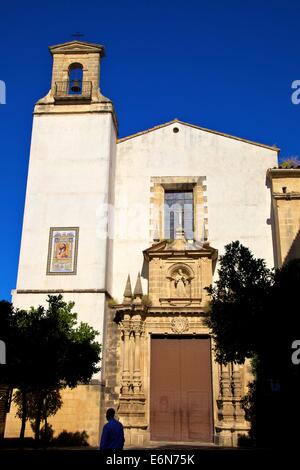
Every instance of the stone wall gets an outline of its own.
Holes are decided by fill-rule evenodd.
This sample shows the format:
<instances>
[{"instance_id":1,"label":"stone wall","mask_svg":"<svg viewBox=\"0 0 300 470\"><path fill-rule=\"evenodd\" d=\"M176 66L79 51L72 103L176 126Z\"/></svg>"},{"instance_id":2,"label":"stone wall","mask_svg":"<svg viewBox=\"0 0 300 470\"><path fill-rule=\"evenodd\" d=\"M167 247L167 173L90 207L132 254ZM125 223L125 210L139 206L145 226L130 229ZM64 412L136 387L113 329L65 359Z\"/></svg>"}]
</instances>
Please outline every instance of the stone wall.
<instances>
[{"instance_id":1,"label":"stone wall","mask_svg":"<svg viewBox=\"0 0 300 470\"><path fill-rule=\"evenodd\" d=\"M99 425L100 407L100 384L92 384L90 385L80 385L74 389L66 389L62 391L63 406L55 416L49 418L48 422L53 428L55 436L59 435L62 431L66 430L67 432L86 431L88 435L88 441L91 446L99 446L99 437L101 430ZM10 411L7 415L5 437L18 437L20 431L21 423L20 419L16 418L16 407L13 403ZM28 437L34 436L29 422L27 422L25 436Z\"/></svg>"},{"instance_id":2,"label":"stone wall","mask_svg":"<svg viewBox=\"0 0 300 470\"><path fill-rule=\"evenodd\" d=\"M272 197L273 216L274 246L276 252L277 266L281 266L284 263L292 259L300 257L300 169L293 168L287 169L278 168L280 169L273 169L268 172L268 178L270 182Z\"/></svg>"}]
</instances>

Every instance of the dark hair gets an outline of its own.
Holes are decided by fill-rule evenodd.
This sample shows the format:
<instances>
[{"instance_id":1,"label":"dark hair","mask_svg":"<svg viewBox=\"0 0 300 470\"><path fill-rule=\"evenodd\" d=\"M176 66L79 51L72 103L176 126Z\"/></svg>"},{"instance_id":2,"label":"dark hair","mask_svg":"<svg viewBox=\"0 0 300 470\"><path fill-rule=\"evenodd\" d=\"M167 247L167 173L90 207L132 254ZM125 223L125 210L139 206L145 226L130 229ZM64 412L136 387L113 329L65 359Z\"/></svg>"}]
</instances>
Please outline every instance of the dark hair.
<instances>
[{"instance_id":1,"label":"dark hair","mask_svg":"<svg viewBox=\"0 0 300 470\"><path fill-rule=\"evenodd\" d=\"M115 410L113 408L109 408L108 410L107 408L106 415L107 420L108 420L114 417L115 415Z\"/></svg>"}]
</instances>

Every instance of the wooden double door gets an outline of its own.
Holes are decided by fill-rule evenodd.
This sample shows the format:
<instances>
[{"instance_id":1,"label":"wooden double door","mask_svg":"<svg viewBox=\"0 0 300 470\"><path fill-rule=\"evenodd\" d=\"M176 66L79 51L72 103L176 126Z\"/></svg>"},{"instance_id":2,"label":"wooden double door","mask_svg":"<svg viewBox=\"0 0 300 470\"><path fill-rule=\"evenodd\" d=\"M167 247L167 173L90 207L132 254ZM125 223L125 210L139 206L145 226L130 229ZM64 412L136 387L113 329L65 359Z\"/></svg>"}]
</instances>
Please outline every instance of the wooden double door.
<instances>
[{"instance_id":1,"label":"wooden double door","mask_svg":"<svg viewBox=\"0 0 300 470\"><path fill-rule=\"evenodd\" d=\"M204 337L181 337L152 337L151 342L150 403L150 426L151 440L172 441L187 441L212 442L213 436L212 395L211 354L210 338Z\"/></svg>"}]
</instances>

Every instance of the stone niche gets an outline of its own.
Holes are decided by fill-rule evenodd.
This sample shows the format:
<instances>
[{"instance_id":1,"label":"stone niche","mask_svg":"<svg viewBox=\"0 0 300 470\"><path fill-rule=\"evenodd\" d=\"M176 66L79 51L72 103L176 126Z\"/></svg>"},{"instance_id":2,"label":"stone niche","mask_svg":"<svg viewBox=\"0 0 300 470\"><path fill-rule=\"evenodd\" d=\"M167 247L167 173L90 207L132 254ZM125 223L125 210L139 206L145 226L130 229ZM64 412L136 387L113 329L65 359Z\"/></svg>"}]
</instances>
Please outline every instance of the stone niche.
<instances>
[{"instance_id":1,"label":"stone niche","mask_svg":"<svg viewBox=\"0 0 300 470\"><path fill-rule=\"evenodd\" d=\"M192 306L199 307L204 307L208 299L207 293L205 289L212 283L212 277L213 271L217 257L217 251L207 243L201 244L197 242L190 243L185 240L176 240L171 242L163 241L155 244L144 252L145 257L149 264L149 295L153 305L165 307L169 306L180 307Z\"/></svg>"}]
</instances>

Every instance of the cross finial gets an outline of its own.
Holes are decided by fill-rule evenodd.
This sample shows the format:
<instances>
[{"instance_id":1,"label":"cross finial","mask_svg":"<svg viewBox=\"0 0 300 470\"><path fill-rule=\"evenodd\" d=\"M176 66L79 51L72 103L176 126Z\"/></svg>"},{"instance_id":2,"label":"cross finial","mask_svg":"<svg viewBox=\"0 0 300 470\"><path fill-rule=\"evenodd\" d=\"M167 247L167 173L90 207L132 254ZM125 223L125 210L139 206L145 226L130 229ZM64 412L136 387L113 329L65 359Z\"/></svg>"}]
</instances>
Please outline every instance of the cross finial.
<instances>
[{"instance_id":1,"label":"cross finial","mask_svg":"<svg viewBox=\"0 0 300 470\"><path fill-rule=\"evenodd\" d=\"M181 206L178 211L178 224L176 228L176 232L175 237L177 239L184 239L184 235L183 220L183 209Z\"/></svg>"},{"instance_id":2,"label":"cross finial","mask_svg":"<svg viewBox=\"0 0 300 470\"><path fill-rule=\"evenodd\" d=\"M140 272L138 274L136 283L134 291L134 296L137 297L142 297L143 295L142 285L141 281L141 277Z\"/></svg>"},{"instance_id":3,"label":"cross finial","mask_svg":"<svg viewBox=\"0 0 300 470\"><path fill-rule=\"evenodd\" d=\"M70 36L74 37L74 39L80 40L81 37L85 37L83 36L85 35L79 32L76 32L74 33Z\"/></svg>"},{"instance_id":4,"label":"cross finial","mask_svg":"<svg viewBox=\"0 0 300 470\"><path fill-rule=\"evenodd\" d=\"M130 276L128 273L128 276L125 288L124 294L123 294L125 302L126 301L131 301L132 297L132 292Z\"/></svg>"}]
</instances>

